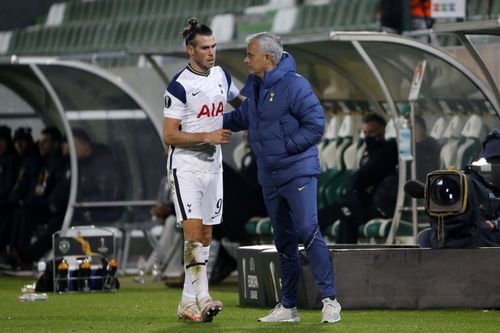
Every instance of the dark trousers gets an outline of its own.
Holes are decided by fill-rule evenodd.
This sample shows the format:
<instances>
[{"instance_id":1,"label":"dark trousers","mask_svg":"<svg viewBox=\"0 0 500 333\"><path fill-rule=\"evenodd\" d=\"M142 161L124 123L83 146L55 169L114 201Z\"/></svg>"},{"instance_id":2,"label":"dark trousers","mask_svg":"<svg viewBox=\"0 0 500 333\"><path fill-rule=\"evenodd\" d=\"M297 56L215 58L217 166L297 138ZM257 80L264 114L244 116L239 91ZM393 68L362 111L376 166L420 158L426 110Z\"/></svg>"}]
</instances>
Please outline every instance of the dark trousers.
<instances>
[{"instance_id":1,"label":"dark trousers","mask_svg":"<svg viewBox=\"0 0 500 333\"><path fill-rule=\"evenodd\" d=\"M299 242L303 243L309 260L314 278L323 298L328 297L335 297L336 293L333 280L333 269L328 249L319 228L317 218L317 177L302 177L293 180L289 183L279 188L268 186L263 187L264 197L273 228L274 241L279 254L280 272L282 284L281 289L281 303L286 307L297 306L297 285L300 274L300 267L298 247Z\"/></svg>"},{"instance_id":2,"label":"dark trousers","mask_svg":"<svg viewBox=\"0 0 500 333\"><path fill-rule=\"evenodd\" d=\"M10 236L12 232L13 218L12 210L15 208L3 206L0 210L0 253L5 252L8 245L10 241Z\"/></svg>"},{"instance_id":3,"label":"dark trousers","mask_svg":"<svg viewBox=\"0 0 500 333\"><path fill-rule=\"evenodd\" d=\"M43 227L43 231L37 235L35 242L19 250L18 254L20 258L23 262L33 262L37 261L43 257L52 247L52 235L56 232L60 230L64 219L64 212L62 213L57 213L51 216Z\"/></svg>"}]
</instances>

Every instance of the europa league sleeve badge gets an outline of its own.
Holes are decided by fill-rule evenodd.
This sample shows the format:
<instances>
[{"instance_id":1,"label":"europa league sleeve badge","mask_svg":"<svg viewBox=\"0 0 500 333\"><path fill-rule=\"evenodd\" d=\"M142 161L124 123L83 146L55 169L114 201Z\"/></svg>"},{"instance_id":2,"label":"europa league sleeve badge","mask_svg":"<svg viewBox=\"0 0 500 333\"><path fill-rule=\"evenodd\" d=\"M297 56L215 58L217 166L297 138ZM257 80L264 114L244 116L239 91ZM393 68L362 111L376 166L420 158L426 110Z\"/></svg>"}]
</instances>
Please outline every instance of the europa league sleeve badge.
<instances>
[{"instance_id":1,"label":"europa league sleeve badge","mask_svg":"<svg viewBox=\"0 0 500 333\"><path fill-rule=\"evenodd\" d=\"M164 104L165 108L169 108L171 106L172 102L171 98L169 98L171 97L167 95L166 97L165 95Z\"/></svg>"}]
</instances>

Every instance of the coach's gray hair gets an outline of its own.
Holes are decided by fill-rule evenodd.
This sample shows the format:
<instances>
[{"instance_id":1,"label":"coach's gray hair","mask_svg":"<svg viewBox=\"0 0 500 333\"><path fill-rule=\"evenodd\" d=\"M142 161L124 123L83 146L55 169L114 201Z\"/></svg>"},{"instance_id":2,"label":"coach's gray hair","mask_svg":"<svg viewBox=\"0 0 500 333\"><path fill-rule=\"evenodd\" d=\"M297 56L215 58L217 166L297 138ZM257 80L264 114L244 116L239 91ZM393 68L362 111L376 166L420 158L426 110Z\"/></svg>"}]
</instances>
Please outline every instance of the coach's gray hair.
<instances>
[{"instance_id":1,"label":"coach's gray hair","mask_svg":"<svg viewBox=\"0 0 500 333\"><path fill-rule=\"evenodd\" d=\"M282 56L283 52L283 47L279 37L272 33L268 32L263 32L248 37L246 41L249 43L255 41L260 47L261 52L270 54L274 65L278 64Z\"/></svg>"}]
</instances>

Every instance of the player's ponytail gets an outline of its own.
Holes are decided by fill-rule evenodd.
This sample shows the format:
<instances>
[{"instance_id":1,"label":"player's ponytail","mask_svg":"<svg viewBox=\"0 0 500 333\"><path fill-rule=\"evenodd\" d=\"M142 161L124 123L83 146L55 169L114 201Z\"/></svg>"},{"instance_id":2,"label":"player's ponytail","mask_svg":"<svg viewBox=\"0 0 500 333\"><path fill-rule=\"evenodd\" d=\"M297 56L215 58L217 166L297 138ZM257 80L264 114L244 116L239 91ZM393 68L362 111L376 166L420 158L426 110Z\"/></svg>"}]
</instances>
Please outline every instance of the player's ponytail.
<instances>
[{"instance_id":1,"label":"player's ponytail","mask_svg":"<svg viewBox=\"0 0 500 333\"><path fill-rule=\"evenodd\" d=\"M188 20L188 26L183 29L182 32L182 37L184 38L186 46L187 44L195 46L195 39L196 35L201 34L199 35L209 36L213 34L212 30L207 26L203 24L199 25L198 22L197 18L192 18Z\"/></svg>"}]
</instances>

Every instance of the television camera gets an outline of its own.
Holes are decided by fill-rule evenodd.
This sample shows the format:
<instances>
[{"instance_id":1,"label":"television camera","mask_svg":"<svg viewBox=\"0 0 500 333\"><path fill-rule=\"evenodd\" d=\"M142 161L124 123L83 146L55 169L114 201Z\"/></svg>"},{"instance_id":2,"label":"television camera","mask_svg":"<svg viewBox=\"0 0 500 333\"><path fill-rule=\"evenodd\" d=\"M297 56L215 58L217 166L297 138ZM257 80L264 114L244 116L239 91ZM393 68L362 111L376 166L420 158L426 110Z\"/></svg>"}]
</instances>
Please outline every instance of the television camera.
<instances>
[{"instance_id":1,"label":"television camera","mask_svg":"<svg viewBox=\"0 0 500 333\"><path fill-rule=\"evenodd\" d=\"M408 181L405 185L405 192L416 199L424 199L426 212L430 217L430 243L432 248L469 248L483 246L500 246L500 232L499 228L500 210L500 164L480 163L468 166L463 170L450 169L446 170L438 170L431 172L427 175L426 184L413 180Z\"/></svg>"}]
</instances>

